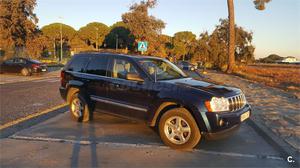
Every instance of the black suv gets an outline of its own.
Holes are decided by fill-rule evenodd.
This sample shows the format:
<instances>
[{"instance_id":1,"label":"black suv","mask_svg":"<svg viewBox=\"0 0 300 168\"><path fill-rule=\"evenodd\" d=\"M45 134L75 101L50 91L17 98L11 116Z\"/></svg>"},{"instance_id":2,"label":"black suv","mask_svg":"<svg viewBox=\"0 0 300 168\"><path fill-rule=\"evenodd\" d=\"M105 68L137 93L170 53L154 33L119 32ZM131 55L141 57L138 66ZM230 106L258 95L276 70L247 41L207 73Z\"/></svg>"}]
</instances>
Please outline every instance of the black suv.
<instances>
[{"instance_id":1,"label":"black suv","mask_svg":"<svg viewBox=\"0 0 300 168\"><path fill-rule=\"evenodd\" d=\"M250 116L251 110L242 91L236 88L217 85L193 79L187 76L176 66L167 60L155 57L141 56L134 56L104 53L89 53L75 55L68 63L61 72L61 83L60 92L62 96L70 105L70 111L72 118L79 122L86 122L92 119L93 112L94 110L146 121L152 127L157 128L161 138L165 144L177 149L190 149L196 146L202 137L214 139L227 136L238 129L240 124Z\"/></svg>"}]
</instances>

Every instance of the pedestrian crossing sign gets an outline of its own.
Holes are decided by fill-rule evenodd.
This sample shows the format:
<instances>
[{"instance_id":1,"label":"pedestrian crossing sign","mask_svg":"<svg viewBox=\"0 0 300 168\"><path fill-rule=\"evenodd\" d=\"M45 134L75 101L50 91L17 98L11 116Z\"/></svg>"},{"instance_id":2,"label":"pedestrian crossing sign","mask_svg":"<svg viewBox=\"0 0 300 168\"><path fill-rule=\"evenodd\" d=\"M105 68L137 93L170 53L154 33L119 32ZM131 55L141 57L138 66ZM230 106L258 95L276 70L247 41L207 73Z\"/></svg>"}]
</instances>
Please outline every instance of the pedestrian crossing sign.
<instances>
[{"instance_id":1,"label":"pedestrian crossing sign","mask_svg":"<svg viewBox=\"0 0 300 168\"><path fill-rule=\"evenodd\" d=\"M144 41L140 41L139 43L138 41L138 51L144 52L147 51L148 46L148 42Z\"/></svg>"}]
</instances>

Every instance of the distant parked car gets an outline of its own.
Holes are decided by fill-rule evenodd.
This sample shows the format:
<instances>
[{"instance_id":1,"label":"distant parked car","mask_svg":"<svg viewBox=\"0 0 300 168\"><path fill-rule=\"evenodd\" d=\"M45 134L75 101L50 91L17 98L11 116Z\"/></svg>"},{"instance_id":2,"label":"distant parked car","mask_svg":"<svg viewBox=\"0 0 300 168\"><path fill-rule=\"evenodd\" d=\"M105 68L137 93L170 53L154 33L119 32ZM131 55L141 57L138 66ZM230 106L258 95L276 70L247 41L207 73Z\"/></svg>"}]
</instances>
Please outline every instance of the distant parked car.
<instances>
[{"instance_id":1,"label":"distant parked car","mask_svg":"<svg viewBox=\"0 0 300 168\"><path fill-rule=\"evenodd\" d=\"M46 72L47 70L47 66L39 61L27 58L15 57L16 58L12 58L5 61L0 65L0 72L3 73L20 73L25 76L29 76L33 74L33 73Z\"/></svg>"},{"instance_id":2,"label":"distant parked car","mask_svg":"<svg viewBox=\"0 0 300 168\"><path fill-rule=\"evenodd\" d=\"M183 70L189 70L193 71L197 69L197 66L190 63L186 61L179 61L177 64L177 66Z\"/></svg>"}]
</instances>

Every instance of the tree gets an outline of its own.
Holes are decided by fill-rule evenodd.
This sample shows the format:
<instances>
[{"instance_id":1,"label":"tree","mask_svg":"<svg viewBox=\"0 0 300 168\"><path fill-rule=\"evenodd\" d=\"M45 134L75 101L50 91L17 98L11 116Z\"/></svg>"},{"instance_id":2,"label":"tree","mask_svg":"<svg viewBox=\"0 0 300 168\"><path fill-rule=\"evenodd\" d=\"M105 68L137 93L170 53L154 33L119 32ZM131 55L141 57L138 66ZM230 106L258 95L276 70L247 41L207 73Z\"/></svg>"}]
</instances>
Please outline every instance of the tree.
<instances>
[{"instance_id":1,"label":"tree","mask_svg":"<svg viewBox=\"0 0 300 168\"><path fill-rule=\"evenodd\" d=\"M173 54L176 55L176 56L179 60L181 56L184 61L185 59L185 57L188 56L190 57L191 55L191 51L192 51L194 46L195 46L196 39L196 35L189 31L181 31L183 32L179 32L175 33L174 37L173 38L173 43L174 47Z\"/></svg>"},{"instance_id":2,"label":"tree","mask_svg":"<svg viewBox=\"0 0 300 168\"><path fill-rule=\"evenodd\" d=\"M49 40L49 46L53 46L53 50L54 56L55 58L57 54L56 53L58 48L60 49L60 47L57 47L60 43L61 34L60 30L62 30L63 49L66 50L66 48L70 48L68 46L70 41L74 38L76 34L76 30L72 27L68 25L61 23L53 23L42 27L42 29L41 30L44 36L45 35Z\"/></svg>"},{"instance_id":3,"label":"tree","mask_svg":"<svg viewBox=\"0 0 300 168\"><path fill-rule=\"evenodd\" d=\"M285 58L283 57L282 57L276 54L272 54L264 58L260 58L259 61L259 62L266 63L275 63L283 60Z\"/></svg>"},{"instance_id":4,"label":"tree","mask_svg":"<svg viewBox=\"0 0 300 168\"><path fill-rule=\"evenodd\" d=\"M68 25L61 23L54 23L47 25L41 28L42 33L46 36L53 39L60 39L60 26L62 29L62 36L63 40L68 41L72 39L76 34L76 30L72 27Z\"/></svg>"},{"instance_id":5,"label":"tree","mask_svg":"<svg viewBox=\"0 0 300 168\"><path fill-rule=\"evenodd\" d=\"M172 37L164 34L162 34L159 39L163 48L164 48L164 51L167 57L168 55L168 57L172 56L172 50L174 47L173 43L172 42L173 37L172 39ZM173 59L175 58L171 58L169 59Z\"/></svg>"},{"instance_id":6,"label":"tree","mask_svg":"<svg viewBox=\"0 0 300 168\"><path fill-rule=\"evenodd\" d=\"M38 35L32 39L26 41L26 50L29 56L32 58L36 59L41 57L43 52L49 47L48 39L47 37L40 34Z\"/></svg>"},{"instance_id":7,"label":"tree","mask_svg":"<svg viewBox=\"0 0 300 168\"><path fill-rule=\"evenodd\" d=\"M195 45L195 50L193 52L192 62L199 62L199 61L203 62L207 62L209 60L210 50L209 41L210 37L207 31L204 32L199 35L199 40L197 40Z\"/></svg>"},{"instance_id":8,"label":"tree","mask_svg":"<svg viewBox=\"0 0 300 168\"><path fill-rule=\"evenodd\" d=\"M202 38L199 39L203 41L202 42L201 46L206 53L209 52L209 58L205 61L208 61L214 65L215 66L224 69L228 64L227 57L226 53L228 53L228 49L227 44L229 38L227 34L228 34L228 25L229 23L227 19L220 19L220 24L216 26L215 30L212 33L208 38L206 33L202 34ZM235 36L235 45L234 52L235 60L241 62L249 62L254 61L254 47L252 44L252 39L253 33L245 30L241 27L240 27L236 25L234 26ZM206 43L205 40L209 40Z\"/></svg>"},{"instance_id":9,"label":"tree","mask_svg":"<svg viewBox=\"0 0 300 168\"><path fill-rule=\"evenodd\" d=\"M233 69L234 71L235 61L235 57L234 53L235 47L235 33L234 28L235 24L234 11L234 7L233 0L227 0L228 10L228 11L229 29L229 33L228 50L228 66L227 73L232 73Z\"/></svg>"},{"instance_id":10,"label":"tree","mask_svg":"<svg viewBox=\"0 0 300 168\"><path fill-rule=\"evenodd\" d=\"M75 35L70 42L70 47L73 52L77 53L81 51L90 50L92 50L92 48L87 45L82 39L80 39L78 35Z\"/></svg>"},{"instance_id":11,"label":"tree","mask_svg":"<svg viewBox=\"0 0 300 168\"><path fill-rule=\"evenodd\" d=\"M155 55L159 56L162 51L161 52L162 47L160 45L162 44L156 39L159 39L161 34L162 29L165 28L165 23L161 20L149 15L148 13L148 9L154 8L156 4L156 0L150 0L146 1L141 1L140 3L136 3L131 6L129 12L123 14L122 17L123 22L127 25L136 42L141 41L148 41L148 49L147 54L151 55ZM136 48L136 43L134 44L135 48Z\"/></svg>"},{"instance_id":12,"label":"tree","mask_svg":"<svg viewBox=\"0 0 300 168\"><path fill-rule=\"evenodd\" d=\"M17 48L15 49L23 48L26 44L26 40L33 38L37 30L37 24L38 20L34 12L34 8L36 5L36 0L1 0L0 3L0 48L8 49Z\"/></svg>"},{"instance_id":13,"label":"tree","mask_svg":"<svg viewBox=\"0 0 300 168\"><path fill-rule=\"evenodd\" d=\"M116 48L116 42L117 44L118 42L118 46L117 48L132 48L132 45L134 41L134 37L132 36L130 31L128 27L124 22L120 21L121 22L117 22L110 27L110 31L108 35L106 36L105 41L105 42L109 48Z\"/></svg>"},{"instance_id":14,"label":"tree","mask_svg":"<svg viewBox=\"0 0 300 168\"><path fill-rule=\"evenodd\" d=\"M235 47L235 36L234 27L235 23L234 14L234 5L233 0L227 0L228 10L229 29L229 33L228 50L228 64L227 73L231 73L234 69L235 63L235 55L234 57L235 51L234 53ZM259 10L264 10L265 8L265 3L267 3L271 1L272 0L254 0L255 8Z\"/></svg>"},{"instance_id":15,"label":"tree","mask_svg":"<svg viewBox=\"0 0 300 168\"><path fill-rule=\"evenodd\" d=\"M83 40L89 45L91 44L95 46L96 49L98 49L100 45L101 47L103 43L106 36L109 32L109 27L102 23L96 22L92 22L81 28L80 29L78 32L79 37Z\"/></svg>"}]
</instances>

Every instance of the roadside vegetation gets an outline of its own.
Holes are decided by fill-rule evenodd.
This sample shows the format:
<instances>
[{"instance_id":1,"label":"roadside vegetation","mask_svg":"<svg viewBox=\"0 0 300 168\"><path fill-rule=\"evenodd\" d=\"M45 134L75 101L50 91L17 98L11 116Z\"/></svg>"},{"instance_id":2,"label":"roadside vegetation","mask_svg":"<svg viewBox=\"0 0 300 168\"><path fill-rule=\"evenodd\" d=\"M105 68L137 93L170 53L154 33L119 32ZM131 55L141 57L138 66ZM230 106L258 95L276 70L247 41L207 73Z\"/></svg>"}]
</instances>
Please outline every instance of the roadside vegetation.
<instances>
[{"instance_id":1,"label":"roadside vegetation","mask_svg":"<svg viewBox=\"0 0 300 168\"><path fill-rule=\"evenodd\" d=\"M149 11L157 5L157 0L147 0L132 4L128 11L121 16L121 20L110 26L99 22L91 22L77 30L63 23L52 23L40 28L37 26L38 18L34 12L36 4L36 0L20 1L15 1L5 0L0 2L1 17L0 18L0 45L1 55L0 59L6 59L15 56L28 56L35 59L59 61L63 63L67 61L73 54L85 51L98 51L105 50L133 54L141 54L137 52L137 41L148 41L149 45L148 51L143 54L168 58L172 61L181 60L187 60L194 63L201 62L208 68L214 68L226 70L228 66L228 47L229 35L233 33L228 31L229 23L228 19L221 19L211 34L205 31L198 35L188 31L182 31L175 33L173 37L161 33L165 26L165 21L150 15ZM233 29L235 35L234 46L234 59L237 64L242 63L252 63L254 60L254 52L255 48L252 43L253 33L240 26L234 24ZM264 5L265 1L254 0L255 5ZM233 0L227 2L233 4ZM231 6L230 11L235 10Z\"/></svg>"},{"instance_id":2,"label":"roadside vegetation","mask_svg":"<svg viewBox=\"0 0 300 168\"><path fill-rule=\"evenodd\" d=\"M266 85L280 88L286 90L295 91L299 92L300 90L300 65L291 65L293 66L287 65L273 64L271 65L261 64L258 64L254 65L244 65L238 66L237 71L236 69L235 74L248 79L262 83L266 84Z\"/></svg>"}]
</instances>

